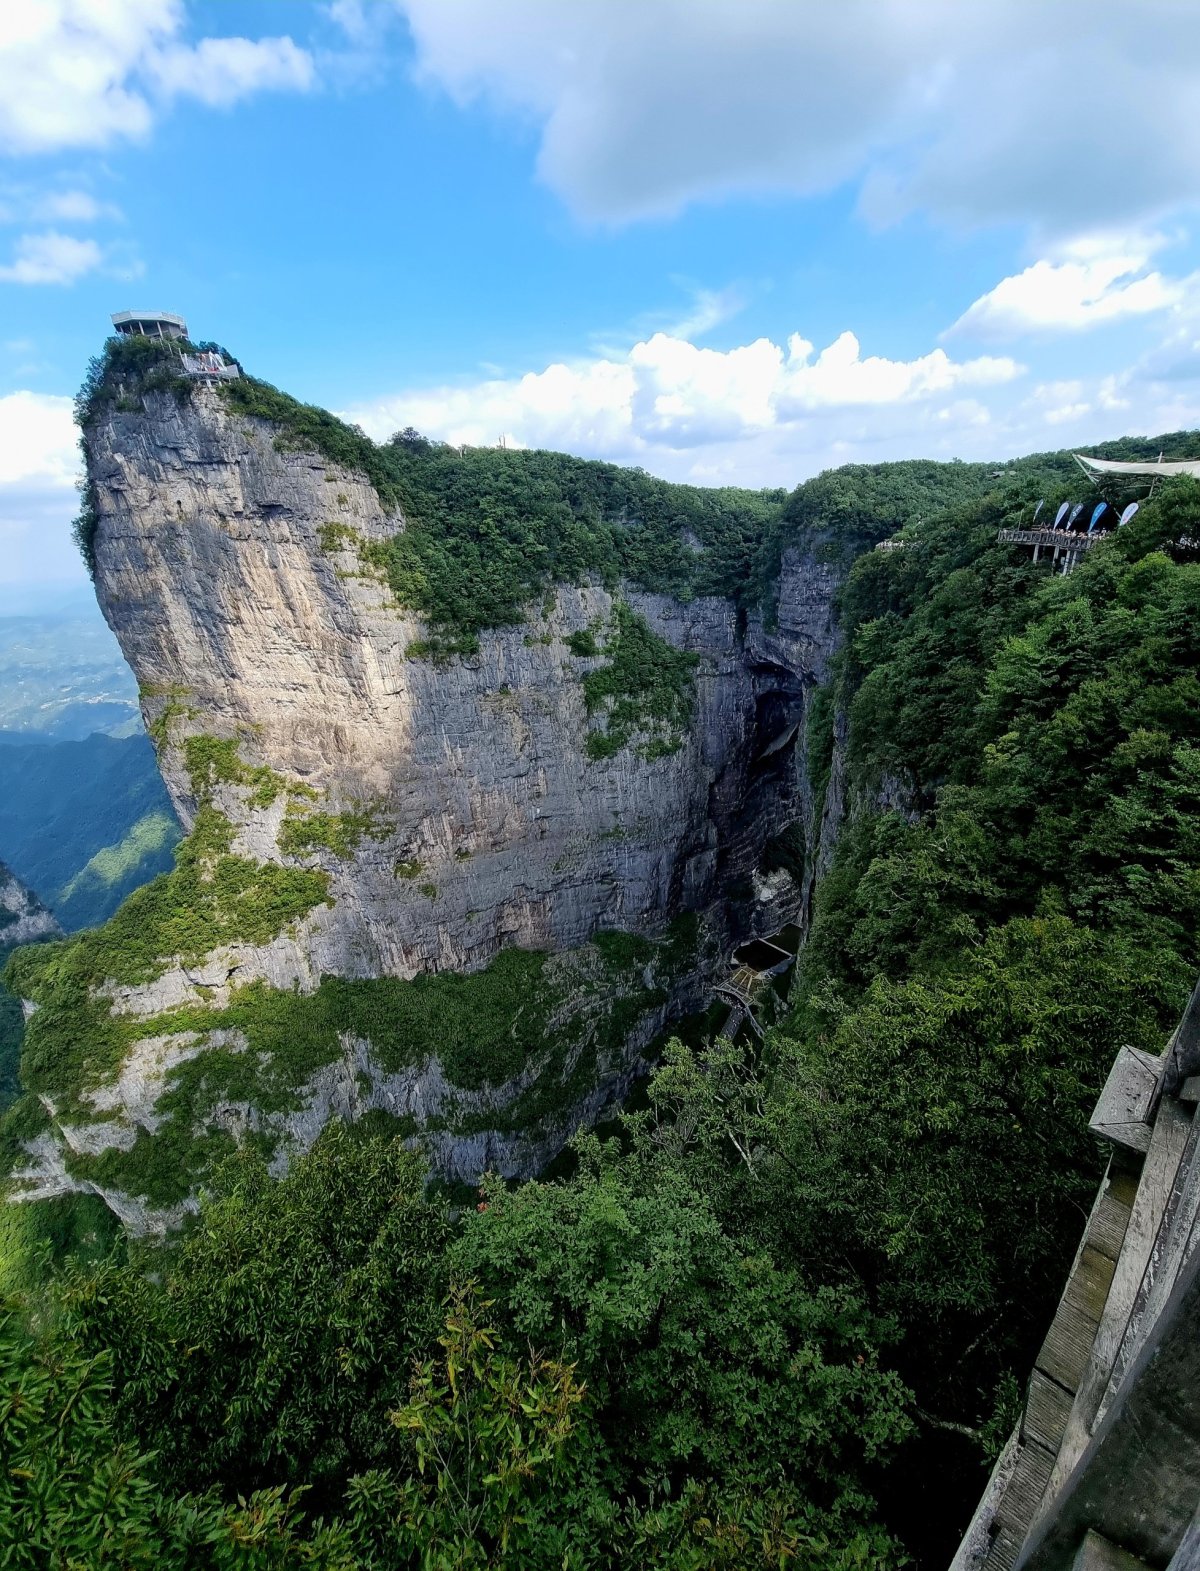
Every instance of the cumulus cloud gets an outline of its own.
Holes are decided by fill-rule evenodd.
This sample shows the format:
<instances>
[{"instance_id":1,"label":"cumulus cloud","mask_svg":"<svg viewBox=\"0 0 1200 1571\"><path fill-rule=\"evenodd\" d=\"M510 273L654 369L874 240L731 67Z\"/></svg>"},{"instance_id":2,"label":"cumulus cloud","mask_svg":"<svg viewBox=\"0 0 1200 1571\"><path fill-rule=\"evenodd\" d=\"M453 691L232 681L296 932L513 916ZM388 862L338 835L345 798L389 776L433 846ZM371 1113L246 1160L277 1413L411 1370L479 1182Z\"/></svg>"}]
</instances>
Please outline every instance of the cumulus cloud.
<instances>
[{"instance_id":1,"label":"cumulus cloud","mask_svg":"<svg viewBox=\"0 0 1200 1571\"><path fill-rule=\"evenodd\" d=\"M156 55L149 66L157 86L169 95L190 96L211 107L228 108L242 98L263 90L307 90L314 82L313 58L287 36L256 40L234 37L203 39L193 47L175 46Z\"/></svg>"},{"instance_id":2,"label":"cumulus cloud","mask_svg":"<svg viewBox=\"0 0 1200 1571\"><path fill-rule=\"evenodd\" d=\"M626 354L558 364L517 377L488 379L468 385L413 389L346 414L379 439L408 424L450 442L487 446L502 438L516 445L547 447L638 463L675 478L730 479L753 485L788 483L836 458L840 444L917 440L929 451L949 451L957 430L987 422L987 408L961 394L1013 381L1023 369L1010 358L986 356L956 362L941 348L909 361L862 355L858 339L847 331L817 354L812 343L794 334L784 347L765 337L727 350L709 349L660 331L634 345ZM949 425L937 415L953 410ZM800 454L818 454L816 464Z\"/></svg>"},{"instance_id":3,"label":"cumulus cloud","mask_svg":"<svg viewBox=\"0 0 1200 1571\"><path fill-rule=\"evenodd\" d=\"M315 75L311 57L288 38L206 38L193 45L180 41L186 15L179 0L37 0L37 4L11 4L0 8L0 151L33 153L74 146L102 146L119 139L145 136L161 106L174 97L188 96L222 108L253 92L270 89L305 90Z\"/></svg>"},{"instance_id":4,"label":"cumulus cloud","mask_svg":"<svg viewBox=\"0 0 1200 1571\"><path fill-rule=\"evenodd\" d=\"M103 254L95 240L75 238L53 230L40 233L24 235L16 241L12 263L0 266L0 281L25 285L70 284L100 265Z\"/></svg>"},{"instance_id":5,"label":"cumulus cloud","mask_svg":"<svg viewBox=\"0 0 1200 1571\"><path fill-rule=\"evenodd\" d=\"M90 225L101 221L120 220L123 216L119 207L112 203L102 201L87 191L72 187L46 189L20 183L6 183L0 186L0 225L37 223L50 224Z\"/></svg>"},{"instance_id":6,"label":"cumulus cloud","mask_svg":"<svg viewBox=\"0 0 1200 1571\"><path fill-rule=\"evenodd\" d=\"M836 6L799 5L790 0L652 0L616 7L607 0L507 0L500 26L491 0L394 0L410 26L419 77L464 103L481 102L533 124L539 131L538 169L543 180L584 218L610 222L673 214L690 202L740 192L814 193L850 180L861 184L863 211L883 222L919 207L956 222L1021 221L1058 233L1139 220L1194 202L1200 186L1200 139L1194 134L1194 106L1200 93L1200 8L1161 0L971 0L843 0ZM1089 103L1089 87L1103 83L1103 103Z\"/></svg>"},{"instance_id":7,"label":"cumulus cloud","mask_svg":"<svg viewBox=\"0 0 1200 1571\"><path fill-rule=\"evenodd\" d=\"M1080 330L1176 307L1195 289L1193 280L1170 279L1157 271L1147 271L1150 255L1161 243L1158 237L1145 241L1084 237L1061 249L1061 260L1043 259L1004 280L974 302L950 330L1002 337L1028 332Z\"/></svg>"},{"instance_id":8,"label":"cumulus cloud","mask_svg":"<svg viewBox=\"0 0 1200 1571\"><path fill-rule=\"evenodd\" d=\"M37 199L34 205L34 216L40 221L87 224L103 219L120 217L120 210L112 204L102 202L87 192L73 189L45 193Z\"/></svg>"},{"instance_id":9,"label":"cumulus cloud","mask_svg":"<svg viewBox=\"0 0 1200 1571\"><path fill-rule=\"evenodd\" d=\"M18 391L0 397L0 487L34 482L59 490L73 490L80 467L76 432L73 422L71 397Z\"/></svg>"},{"instance_id":10,"label":"cumulus cloud","mask_svg":"<svg viewBox=\"0 0 1200 1571\"><path fill-rule=\"evenodd\" d=\"M71 398L20 391L0 397L0 579L10 581L76 578L82 575L68 526L78 507L76 488L79 461Z\"/></svg>"}]
</instances>

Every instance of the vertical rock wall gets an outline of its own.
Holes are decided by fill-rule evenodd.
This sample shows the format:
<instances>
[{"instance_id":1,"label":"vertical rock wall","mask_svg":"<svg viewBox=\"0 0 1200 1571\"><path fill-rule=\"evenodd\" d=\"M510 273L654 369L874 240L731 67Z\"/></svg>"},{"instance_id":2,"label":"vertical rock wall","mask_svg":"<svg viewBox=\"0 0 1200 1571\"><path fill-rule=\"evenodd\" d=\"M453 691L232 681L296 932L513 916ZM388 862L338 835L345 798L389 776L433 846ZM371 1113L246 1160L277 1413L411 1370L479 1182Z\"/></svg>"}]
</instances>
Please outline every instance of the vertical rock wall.
<instances>
[{"instance_id":1,"label":"vertical rock wall","mask_svg":"<svg viewBox=\"0 0 1200 1571\"><path fill-rule=\"evenodd\" d=\"M109 403L86 431L98 601L138 679L144 716L174 805L185 827L218 822L241 869L294 869L325 893L262 938L231 931L202 954L163 955L136 977L94 980L89 994L128 1046L121 1061L85 1062L75 1084L38 1087L51 1127L27 1144L26 1197L90 1188L138 1232L174 1226L189 1207L204 1150L256 1131L281 1163L310 1144L327 1118L377 1111L419 1137L445 1177L472 1180L488 1167L513 1175L535 1172L573 1132L626 1092L656 1037L683 1013L703 1007L736 942L793 920L802 908L801 882L782 871L760 876L772 837L813 815L803 761L806 707L836 645L831 568L785 555L775 622L742 621L732 600L705 597L685 604L623 584L618 594L665 642L696 657L693 721L674 752L628 744L607 758L590 757L583 677L605 659L573 655L569 635L611 620L615 596L599 585L559 585L516 627L482 632L477 654L434 661L409 652L426 631L361 556L362 544L406 528L364 477L285 443L268 423L231 414L217 389L200 387L183 403L164 391ZM440 976L487 978L513 949L542 953L540 996L485 1003L498 1068L472 1061L473 1026L448 1058L431 1034L411 1036L412 999L395 991ZM373 1024L330 1032L330 980L372 992ZM73 1007L49 986L38 1029L74 1041ZM316 1041L303 1081L281 1084L281 1053L292 1040ZM289 1009L296 1025L283 1040L256 1030L255 1010ZM537 1008L541 1035L528 1040L528 1011ZM524 1056L494 1047L497 1028ZM204 868L192 899L209 901ZM263 1088L246 1090L250 1062Z\"/></svg>"}]
</instances>

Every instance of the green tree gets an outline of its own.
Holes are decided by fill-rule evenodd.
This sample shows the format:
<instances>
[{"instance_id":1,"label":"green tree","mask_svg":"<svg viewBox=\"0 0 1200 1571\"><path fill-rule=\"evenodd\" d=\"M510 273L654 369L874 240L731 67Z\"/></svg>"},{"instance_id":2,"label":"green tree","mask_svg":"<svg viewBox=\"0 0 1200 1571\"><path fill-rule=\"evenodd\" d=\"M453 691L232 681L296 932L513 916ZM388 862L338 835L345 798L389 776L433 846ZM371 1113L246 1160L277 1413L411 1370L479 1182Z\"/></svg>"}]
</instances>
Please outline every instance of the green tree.
<instances>
[{"instance_id":1,"label":"green tree","mask_svg":"<svg viewBox=\"0 0 1200 1571\"><path fill-rule=\"evenodd\" d=\"M384 1463L398 1451L385 1414L403 1401L411 1361L431 1347L440 1324L449 1218L444 1204L426 1200L424 1164L404 1147L333 1124L285 1178L275 1181L249 1152L229 1165L205 1205L202 1225L189 1232L166 1267L166 1283L145 1275L144 1262L75 1271L67 1280L66 1308L86 1347L111 1350L120 1419L141 1445L156 1452L164 1475L180 1488L269 1486L284 1481L312 1486L322 1508L337 1500L352 1472Z\"/></svg>"},{"instance_id":2,"label":"green tree","mask_svg":"<svg viewBox=\"0 0 1200 1571\"><path fill-rule=\"evenodd\" d=\"M584 1393L571 1366L533 1354L518 1362L498 1347L496 1329L487 1323L488 1301L481 1300L474 1282L454 1287L447 1301L440 1357L422 1362L413 1371L408 1401L389 1415L392 1424L414 1443L416 1472L400 1484L379 1475L354 1480L349 1496L355 1528L371 1542L377 1560L421 1567L423 1571L460 1571L502 1565L555 1568L584 1563L583 1537L555 1498L564 1452L573 1438Z\"/></svg>"},{"instance_id":3,"label":"green tree","mask_svg":"<svg viewBox=\"0 0 1200 1571\"><path fill-rule=\"evenodd\" d=\"M689 1488L704 1486L720 1495L793 1486L798 1500L833 1512L870 1514L862 1483L865 1468L888 1453L908 1431L904 1388L879 1362L890 1328L870 1313L851 1286L816 1285L796 1265L778 1263L768 1245L747 1243L723 1227L713 1168L691 1158L676 1140L660 1141L650 1123L632 1121L628 1152L588 1137L578 1141L579 1171L567 1181L487 1188L486 1212L472 1214L453 1251L456 1273L478 1277L510 1332L540 1347L561 1347L586 1384L595 1428L591 1462L615 1493L646 1504L682 1499Z\"/></svg>"},{"instance_id":4,"label":"green tree","mask_svg":"<svg viewBox=\"0 0 1200 1571\"><path fill-rule=\"evenodd\" d=\"M341 1527L306 1522L299 1507L303 1490L265 1489L225 1507L212 1498L166 1495L155 1480L154 1458L114 1435L111 1424L111 1355L86 1353L68 1338L47 1331L31 1336L11 1305L0 1312L0 1562L16 1571L139 1571L191 1571L205 1566L215 1571L350 1571L361 1564Z\"/></svg>"}]
</instances>

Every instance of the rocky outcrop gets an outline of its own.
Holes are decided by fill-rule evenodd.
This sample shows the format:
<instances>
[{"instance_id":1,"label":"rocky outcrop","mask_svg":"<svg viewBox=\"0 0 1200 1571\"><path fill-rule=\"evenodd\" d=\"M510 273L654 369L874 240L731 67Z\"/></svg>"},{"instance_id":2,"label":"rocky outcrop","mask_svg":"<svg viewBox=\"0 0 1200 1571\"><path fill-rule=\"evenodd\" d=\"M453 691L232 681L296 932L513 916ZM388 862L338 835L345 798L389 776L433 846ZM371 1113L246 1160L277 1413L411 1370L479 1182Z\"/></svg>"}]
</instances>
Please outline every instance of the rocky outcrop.
<instances>
[{"instance_id":1,"label":"rocky outcrop","mask_svg":"<svg viewBox=\"0 0 1200 1571\"><path fill-rule=\"evenodd\" d=\"M6 865L0 862L0 947L9 948L61 936L62 931L56 919L31 890L26 887Z\"/></svg>"},{"instance_id":2,"label":"rocky outcrop","mask_svg":"<svg viewBox=\"0 0 1200 1571\"><path fill-rule=\"evenodd\" d=\"M763 841L795 813L790 747L767 760L766 749L800 719L805 689L822 677L832 643L831 570L785 562L777 631L740 634L732 602L707 598L683 605L627 587L626 598L670 644L700 656L695 721L682 749L648 763L629 747L611 759L590 760L581 676L594 663L574 658L564 639L611 613L612 597L602 588L561 586L527 626L484 633L479 654L442 664L406 656L425 629L358 560L352 545L324 550L330 524L370 539L404 528L403 517L385 514L370 483L310 452L277 451L270 426L227 415L216 390L200 389L185 407L161 394L136 414L114 412L89 434L89 470L98 491L97 586L99 602L139 680L146 718L176 810L188 826L197 806L180 745L189 733L241 738L242 755L318 791L326 811L375 810L380 832L364 836L349 858L326 858L333 899L302 938L312 974L377 975L479 967L507 943L569 949L601 927L650 928L681 909L702 909L750 874ZM245 847L270 856L277 823L268 812L241 824ZM397 863L417 864L436 902L395 878Z\"/></svg>"},{"instance_id":3,"label":"rocky outcrop","mask_svg":"<svg viewBox=\"0 0 1200 1571\"><path fill-rule=\"evenodd\" d=\"M304 1148L328 1116L381 1109L424 1129L434 1161L451 1177L533 1172L580 1121L588 1122L628 1087L656 1033L705 1000L706 984L735 941L794 919L802 898L795 878L758 876L767 843L806 813L801 743L808 695L823 679L836 642L833 568L785 554L775 622L740 618L733 601L706 597L684 604L624 584L617 593L666 642L697 657L693 723L675 752L625 746L610 757L590 757L583 676L603 661L573 654L568 639L611 618L615 594L598 585L558 585L520 627L482 632L477 653L438 662L411 654L426 630L397 603L358 545L406 528L362 475L280 442L270 424L231 413L217 388L199 387L182 403L164 391L110 404L86 431L87 465L96 510L95 577L98 601L138 679L144 714L177 815L189 829L205 804L230 821L233 853L250 861L319 870L327 896L265 942L226 942L200 958L164 956L152 979L99 987L115 1016L147 1020L184 1008L222 1009L251 982L311 995L324 977L368 980L484 971L509 946L561 955L587 975L596 934L617 931L659 938L679 913L695 913L703 938L690 967L644 989L643 1007L629 1012L621 1052L600 1054L587 1077L559 1055L565 1102L530 1128L505 1128L505 1115L542 1071L536 1054L517 1076L464 1093L433 1057L386 1074L371 1042L351 1034L276 1120L286 1151ZM134 1128L154 1133L154 1082L196 1054L195 1038L141 1045L157 1066L148 1079L124 1069L88 1093L117 1148ZM236 764L198 779L189 738L234 743ZM255 1127L269 1117L249 1102L205 1115L227 1127ZM288 840L288 823L324 823L326 832Z\"/></svg>"}]
</instances>

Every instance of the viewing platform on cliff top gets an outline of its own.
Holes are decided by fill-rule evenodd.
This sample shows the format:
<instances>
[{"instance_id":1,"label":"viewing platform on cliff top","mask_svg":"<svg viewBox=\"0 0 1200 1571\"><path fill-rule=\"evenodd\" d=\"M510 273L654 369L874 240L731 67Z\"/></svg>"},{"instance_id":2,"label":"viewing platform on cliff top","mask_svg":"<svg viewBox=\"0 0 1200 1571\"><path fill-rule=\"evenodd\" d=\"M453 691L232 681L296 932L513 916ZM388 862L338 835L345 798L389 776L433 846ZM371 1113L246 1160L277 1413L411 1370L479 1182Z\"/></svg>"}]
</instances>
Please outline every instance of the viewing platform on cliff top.
<instances>
[{"instance_id":1,"label":"viewing platform on cliff top","mask_svg":"<svg viewBox=\"0 0 1200 1571\"><path fill-rule=\"evenodd\" d=\"M997 536L998 543L1032 546L1032 562L1038 562L1043 549L1050 550L1052 564L1062 563L1061 572L1067 574L1077 565L1082 555L1107 536L1103 533L1087 534L1051 528L1015 529L1000 529Z\"/></svg>"},{"instance_id":2,"label":"viewing platform on cliff top","mask_svg":"<svg viewBox=\"0 0 1200 1571\"><path fill-rule=\"evenodd\" d=\"M157 311L125 311L112 314L111 321L117 334L123 337L143 337L186 342L189 336L186 319L176 313ZM189 353L179 349L184 375L202 380L228 380L240 377L240 367L235 363L228 363L219 351L212 349L202 349Z\"/></svg>"},{"instance_id":3,"label":"viewing platform on cliff top","mask_svg":"<svg viewBox=\"0 0 1200 1571\"><path fill-rule=\"evenodd\" d=\"M1075 551L1088 550L1107 536L1103 534L1088 535L1046 528L1042 529L1001 529L997 535L998 542L1040 546L1044 545Z\"/></svg>"},{"instance_id":4,"label":"viewing platform on cliff top","mask_svg":"<svg viewBox=\"0 0 1200 1571\"><path fill-rule=\"evenodd\" d=\"M183 317L175 313L160 311L128 311L116 312L110 317L117 334L127 337L147 337L165 339L186 339L188 335L187 323Z\"/></svg>"}]
</instances>

